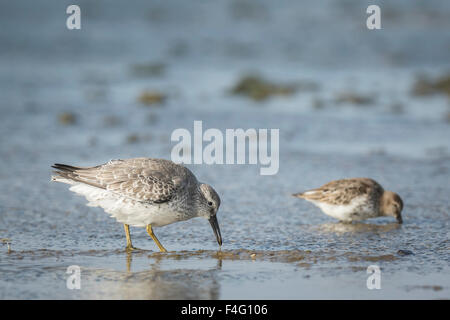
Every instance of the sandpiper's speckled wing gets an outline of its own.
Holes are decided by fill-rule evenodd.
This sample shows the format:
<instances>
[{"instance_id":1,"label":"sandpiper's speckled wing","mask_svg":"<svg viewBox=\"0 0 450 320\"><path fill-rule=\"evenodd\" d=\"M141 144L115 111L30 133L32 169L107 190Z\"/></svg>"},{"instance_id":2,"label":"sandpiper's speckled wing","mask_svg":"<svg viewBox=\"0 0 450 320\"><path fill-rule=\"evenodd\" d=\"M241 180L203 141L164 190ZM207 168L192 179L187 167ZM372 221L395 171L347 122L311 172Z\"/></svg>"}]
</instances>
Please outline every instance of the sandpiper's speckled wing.
<instances>
[{"instance_id":1,"label":"sandpiper's speckled wing","mask_svg":"<svg viewBox=\"0 0 450 320\"><path fill-rule=\"evenodd\" d=\"M322 202L335 205L344 205L348 204L357 197L362 196L367 196L371 197L377 194L380 195L383 193L383 188L374 180L367 178L354 178L350 179L345 179L332 181L316 189L311 190L295 195L297 196L309 200Z\"/></svg>"},{"instance_id":2,"label":"sandpiper's speckled wing","mask_svg":"<svg viewBox=\"0 0 450 320\"><path fill-rule=\"evenodd\" d=\"M139 158L134 159L120 160L112 160L102 165L86 168L81 168L58 164L52 166L60 171L56 173L65 178L107 190L128 198L142 202L161 203L169 201L177 191L185 187L189 181L196 181L195 177L187 168L164 159Z\"/></svg>"}]
</instances>

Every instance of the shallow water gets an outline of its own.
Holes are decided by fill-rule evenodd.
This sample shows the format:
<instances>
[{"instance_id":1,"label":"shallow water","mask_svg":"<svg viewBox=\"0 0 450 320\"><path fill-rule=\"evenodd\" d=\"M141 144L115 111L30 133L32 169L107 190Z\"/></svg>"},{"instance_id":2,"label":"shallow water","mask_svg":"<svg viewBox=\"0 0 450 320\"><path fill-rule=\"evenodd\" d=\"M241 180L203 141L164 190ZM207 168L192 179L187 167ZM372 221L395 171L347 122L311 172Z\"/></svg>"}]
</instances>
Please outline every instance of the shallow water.
<instances>
[{"instance_id":1,"label":"shallow water","mask_svg":"<svg viewBox=\"0 0 450 320\"><path fill-rule=\"evenodd\" d=\"M25 1L1 3L0 54L0 159L0 239L0 299L115 298L125 299L330 298L360 298L449 299L450 295L449 238L450 149L449 100L443 93L419 98L410 94L418 72L438 77L450 69L448 52L450 4L431 0L426 7L406 1L387 4L383 30L374 35L361 27L360 14L367 6L350 0L339 6L328 0L322 7L291 1L279 6L269 0L253 6L248 1L214 5L202 1L161 3L138 2L135 6L102 6L102 1L82 3L82 30L72 32L64 28L66 3L57 1L39 1L39 10L24 10ZM84 199L69 192L67 186L50 182L50 165L56 162L85 166L94 165L113 159L142 156L170 158L172 130L179 128L193 129L193 120L203 120L203 128L280 128L280 170L275 176L259 176L259 165L189 165L198 178L213 185L223 201L218 215L224 242L220 252L208 223L198 218L154 230L170 253L162 255L143 229L131 228L134 245L143 250L126 254L123 228L98 208L86 208ZM399 226L392 219L383 218L350 225L338 223L311 205L289 195L335 179L368 175L401 195L405 203L403 225ZM230 89L246 72L255 71L274 82L308 81L317 85L288 96L277 96L261 102L230 94ZM142 106L138 96L145 90L158 90L168 95L164 105ZM381 290L367 290L367 266L378 265L381 269ZM81 290L67 290L68 265L81 266ZM373 97L368 106L336 101L343 91ZM144 75L133 72L138 64L162 63L166 66L162 75ZM76 118L58 119L66 111ZM422 21L419 28L413 21Z\"/></svg>"}]
</instances>

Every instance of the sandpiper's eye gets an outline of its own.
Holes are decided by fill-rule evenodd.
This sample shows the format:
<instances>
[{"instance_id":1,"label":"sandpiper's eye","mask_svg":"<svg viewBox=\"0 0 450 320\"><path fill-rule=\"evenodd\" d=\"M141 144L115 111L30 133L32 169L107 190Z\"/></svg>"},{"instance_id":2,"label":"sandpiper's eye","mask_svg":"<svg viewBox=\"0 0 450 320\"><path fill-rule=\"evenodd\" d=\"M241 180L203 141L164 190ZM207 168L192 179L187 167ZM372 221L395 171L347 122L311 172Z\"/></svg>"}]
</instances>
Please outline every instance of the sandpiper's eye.
<instances>
[{"instance_id":1,"label":"sandpiper's eye","mask_svg":"<svg viewBox=\"0 0 450 320\"><path fill-rule=\"evenodd\" d=\"M212 206L213 204L210 200L208 203L209 206Z\"/></svg>"}]
</instances>

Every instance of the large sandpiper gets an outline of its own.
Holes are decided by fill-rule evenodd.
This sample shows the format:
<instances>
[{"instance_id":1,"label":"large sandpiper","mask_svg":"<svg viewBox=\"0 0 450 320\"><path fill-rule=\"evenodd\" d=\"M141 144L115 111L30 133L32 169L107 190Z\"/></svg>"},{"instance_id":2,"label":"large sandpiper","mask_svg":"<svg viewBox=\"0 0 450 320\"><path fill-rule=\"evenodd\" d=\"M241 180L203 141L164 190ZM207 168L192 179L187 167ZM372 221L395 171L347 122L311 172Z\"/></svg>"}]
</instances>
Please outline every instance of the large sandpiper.
<instances>
[{"instance_id":1,"label":"large sandpiper","mask_svg":"<svg viewBox=\"0 0 450 320\"><path fill-rule=\"evenodd\" d=\"M311 202L321 209L326 214L343 222L349 222L384 216L390 216L395 217L398 223L402 224L402 217L401 212L403 208L403 202L399 195L393 192L384 190L382 186L373 179L365 178L352 178L332 181L318 188L301 193L294 194L293 196L301 198Z\"/></svg>"},{"instance_id":2,"label":"large sandpiper","mask_svg":"<svg viewBox=\"0 0 450 320\"><path fill-rule=\"evenodd\" d=\"M139 158L122 160L112 160L104 164L92 167L77 167L61 164L53 164L53 168L57 169L52 177L53 181L66 183L71 185L70 190L78 194L85 196L88 201L88 206L101 207L119 222L124 224L128 251L135 249L132 244L128 226L145 227L148 233L158 246L161 252L167 252L153 232L152 227L164 226L175 222L187 220L196 217L206 218L211 225L219 245L222 245L222 239L216 215L220 205L220 199L217 193L210 185L198 182L194 174L188 169L183 166L164 159Z\"/></svg>"}]
</instances>

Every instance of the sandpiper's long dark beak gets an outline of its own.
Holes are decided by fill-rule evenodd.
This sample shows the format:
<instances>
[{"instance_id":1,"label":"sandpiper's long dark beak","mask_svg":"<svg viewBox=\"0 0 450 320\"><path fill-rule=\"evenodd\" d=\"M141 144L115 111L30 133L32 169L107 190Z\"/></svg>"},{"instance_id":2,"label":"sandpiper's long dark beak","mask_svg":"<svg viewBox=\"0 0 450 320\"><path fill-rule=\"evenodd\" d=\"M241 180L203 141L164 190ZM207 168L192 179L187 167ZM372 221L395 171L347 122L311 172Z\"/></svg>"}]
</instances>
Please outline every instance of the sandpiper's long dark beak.
<instances>
[{"instance_id":1,"label":"sandpiper's long dark beak","mask_svg":"<svg viewBox=\"0 0 450 320\"><path fill-rule=\"evenodd\" d=\"M222 245L222 239L220 230L216 215L214 215L209 218L209 221L216 237L217 241L220 246Z\"/></svg>"},{"instance_id":2,"label":"sandpiper's long dark beak","mask_svg":"<svg viewBox=\"0 0 450 320\"><path fill-rule=\"evenodd\" d=\"M402 224L403 222L402 218L401 213L399 213L396 215L396 219L399 224Z\"/></svg>"}]
</instances>

